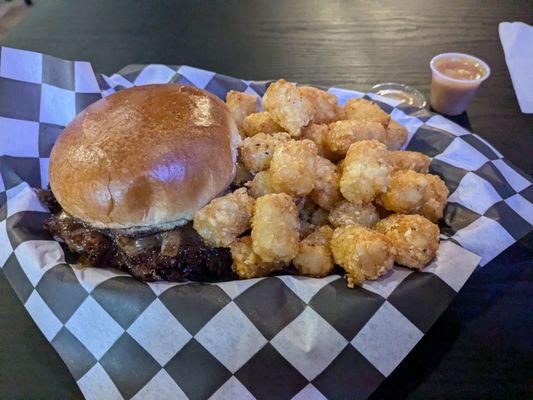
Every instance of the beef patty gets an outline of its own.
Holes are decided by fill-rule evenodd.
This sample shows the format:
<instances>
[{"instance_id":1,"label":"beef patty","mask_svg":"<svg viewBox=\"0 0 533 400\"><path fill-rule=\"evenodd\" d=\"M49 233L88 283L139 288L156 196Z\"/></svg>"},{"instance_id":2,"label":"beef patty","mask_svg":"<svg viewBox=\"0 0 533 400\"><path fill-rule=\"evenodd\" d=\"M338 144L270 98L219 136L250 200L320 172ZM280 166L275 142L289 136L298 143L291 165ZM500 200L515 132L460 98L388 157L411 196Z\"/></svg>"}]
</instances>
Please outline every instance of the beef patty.
<instances>
[{"instance_id":1,"label":"beef patty","mask_svg":"<svg viewBox=\"0 0 533 400\"><path fill-rule=\"evenodd\" d=\"M52 213L51 217L45 221L44 227L57 240L66 244L69 250L79 256L79 265L95 267L113 267L129 273L141 281L181 281L186 280L205 281L236 279L231 269L231 256L228 248L215 248L206 246L190 224L165 232L152 232L134 236L120 235L110 231L94 229L69 216L63 211L50 190L36 189L41 202L49 208Z\"/></svg>"}]
</instances>

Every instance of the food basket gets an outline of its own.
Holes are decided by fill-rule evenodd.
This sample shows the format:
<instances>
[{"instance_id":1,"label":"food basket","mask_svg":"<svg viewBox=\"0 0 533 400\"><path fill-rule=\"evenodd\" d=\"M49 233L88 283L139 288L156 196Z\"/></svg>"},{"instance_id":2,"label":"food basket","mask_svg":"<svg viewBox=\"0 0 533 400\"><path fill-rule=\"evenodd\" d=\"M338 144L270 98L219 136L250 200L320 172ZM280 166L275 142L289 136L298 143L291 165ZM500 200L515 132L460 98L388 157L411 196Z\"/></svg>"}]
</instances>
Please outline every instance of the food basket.
<instances>
[{"instance_id":1,"label":"food basket","mask_svg":"<svg viewBox=\"0 0 533 400\"><path fill-rule=\"evenodd\" d=\"M58 352L87 399L324 399L366 399L406 356L438 318L475 269L487 263L531 230L533 189L529 177L519 171L486 141L443 117L423 110L406 107L394 100L343 89L329 88L343 102L352 97L370 97L410 132L406 149L420 151L432 158L430 171L441 176L451 192L441 227L441 245L436 259L421 272L397 267L380 279L349 290L340 275L318 279L290 276L212 283L141 282L119 271L102 268L79 269L69 264L72 256L41 227L49 212L40 204L32 188L48 186L48 164L51 147L65 125L87 105L113 92L136 85L173 82L190 84L210 91L223 99L229 89L262 95L270 82L242 80L187 66L161 65L132 65L111 76L95 73L89 63L63 60L46 55L3 47L0 54L0 268L44 336Z\"/></svg>"}]
</instances>

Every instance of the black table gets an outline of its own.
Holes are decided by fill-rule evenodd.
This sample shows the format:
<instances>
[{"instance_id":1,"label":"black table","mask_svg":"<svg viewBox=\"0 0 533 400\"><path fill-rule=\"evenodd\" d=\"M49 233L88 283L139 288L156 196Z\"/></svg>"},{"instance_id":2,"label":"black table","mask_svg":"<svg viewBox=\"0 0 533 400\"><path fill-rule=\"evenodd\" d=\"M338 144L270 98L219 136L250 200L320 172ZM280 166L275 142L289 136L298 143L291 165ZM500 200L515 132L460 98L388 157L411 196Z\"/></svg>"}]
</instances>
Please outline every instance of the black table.
<instances>
[{"instance_id":1,"label":"black table","mask_svg":"<svg viewBox=\"0 0 533 400\"><path fill-rule=\"evenodd\" d=\"M435 54L446 51L461 51L479 56L492 67L492 76L483 86L467 113L456 120L492 142L514 165L532 174L533 116L520 113L498 38L497 24L502 21L533 22L532 2L397 1L367 2L345 1L271 1L235 2L160 1L156 2L47 0L38 3L25 20L9 34L2 44L46 53L67 59L90 60L97 72L111 73L130 63L187 64L243 78L256 79L284 77L290 80L365 90L377 82L396 81L415 86L427 94L429 86L429 60ZM526 398L531 371L531 315L533 239L530 234L473 275L448 309L406 359L378 389L372 398ZM59 357L34 325L1 273L0 276L0 398L77 399L83 397Z\"/></svg>"}]
</instances>

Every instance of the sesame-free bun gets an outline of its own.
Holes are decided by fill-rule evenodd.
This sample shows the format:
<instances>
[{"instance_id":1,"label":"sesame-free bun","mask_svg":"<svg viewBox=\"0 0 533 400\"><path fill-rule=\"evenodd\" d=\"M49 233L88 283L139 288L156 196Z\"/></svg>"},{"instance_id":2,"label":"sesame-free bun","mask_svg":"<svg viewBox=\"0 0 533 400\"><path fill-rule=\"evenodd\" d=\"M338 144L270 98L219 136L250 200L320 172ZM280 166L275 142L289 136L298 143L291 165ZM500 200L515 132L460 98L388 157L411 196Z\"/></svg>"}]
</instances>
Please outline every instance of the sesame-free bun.
<instances>
[{"instance_id":1,"label":"sesame-free bun","mask_svg":"<svg viewBox=\"0 0 533 400\"><path fill-rule=\"evenodd\" d=\"M119 91L93 103L82 112L62 131L51 152L49 173L51 189L64 211L96 228L119 230L125 233L172 229L192 219L194 213L226 188L234 178L237 147L240 139L237 128L225 103L210 93L190 86L177 84L139 86Z\"/></svg>"}]
</instances>

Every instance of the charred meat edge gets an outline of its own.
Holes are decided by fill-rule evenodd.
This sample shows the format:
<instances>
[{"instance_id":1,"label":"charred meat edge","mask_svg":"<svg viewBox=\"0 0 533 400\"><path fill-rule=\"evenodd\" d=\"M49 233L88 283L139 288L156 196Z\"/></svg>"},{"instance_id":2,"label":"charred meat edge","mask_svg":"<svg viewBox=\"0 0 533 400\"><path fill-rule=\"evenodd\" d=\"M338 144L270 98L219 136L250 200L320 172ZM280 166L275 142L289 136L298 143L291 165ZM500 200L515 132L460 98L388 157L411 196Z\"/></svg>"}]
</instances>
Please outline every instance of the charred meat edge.
<instances>
[{"instance_id":1,"label":"charred meat edge","mask_svg":"<svg viewBox=\"0 0 533 400\"><path fill-rule=\"evenodd\" d=\"M102 230L91 227L65 213L50 190L35 189L40 200L53 214L44 222L43 227L57 240L65 244L69 250L78 256L78 264L85 266L99 267L103 266L116 268L129 273L141 281L182 281L186 280L199 281L227 280L236 278L231 269L232 260L228 249L206 246L190 225L165 232L154 231L133 235L123 235L107 230Z\"/></svg>"}]
</instances>

